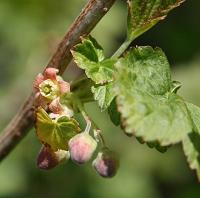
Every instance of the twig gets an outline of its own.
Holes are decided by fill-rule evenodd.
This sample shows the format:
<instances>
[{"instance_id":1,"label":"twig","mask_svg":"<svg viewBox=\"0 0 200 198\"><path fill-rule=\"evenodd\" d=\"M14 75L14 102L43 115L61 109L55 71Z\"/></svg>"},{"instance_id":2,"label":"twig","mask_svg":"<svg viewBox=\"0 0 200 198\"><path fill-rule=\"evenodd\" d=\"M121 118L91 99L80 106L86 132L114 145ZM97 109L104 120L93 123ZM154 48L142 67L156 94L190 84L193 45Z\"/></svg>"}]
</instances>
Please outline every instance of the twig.
<instances>
[{"instance_id":1,"label":"twig","mask_svg":"<svg viewBox=\"0 0 200 198\"><path fill-rule=\"evenodd\" d=\"M99 139L104 147L106 146L105 140L102 133L100 128L98 126L91 118L87 113L88 112L86 112L84 107L80 101L76 101L78 106L78 108L80 112L84 118L86 122L87 126L86 124L86 128L85 131L89 133L91 126L92 124L94 135L96 140L99 141Z\"/></svg>"},{"instance_id":2,"label":"twig","mask_svg":"<svg viewBox=\"0 0 200 198\"><path fill-rule=\"evenodd\" d=\"M47 67L51 67L58 68L60 72L60 76L63 73L72 58L70 50L73 46L80 42L80 36L87 36L100 20L107 12L111 7L116 0L90 0L76 19L63 39L58 46L56 51L48 63ZM28 133L29 129L33 126L34 120L34 110L33 106L34 96L32 92L31 94L24 103L21 108L16 115L0 135L0 161L4 159L12 150L23 137Z\"/></svg>"}]
</instances>

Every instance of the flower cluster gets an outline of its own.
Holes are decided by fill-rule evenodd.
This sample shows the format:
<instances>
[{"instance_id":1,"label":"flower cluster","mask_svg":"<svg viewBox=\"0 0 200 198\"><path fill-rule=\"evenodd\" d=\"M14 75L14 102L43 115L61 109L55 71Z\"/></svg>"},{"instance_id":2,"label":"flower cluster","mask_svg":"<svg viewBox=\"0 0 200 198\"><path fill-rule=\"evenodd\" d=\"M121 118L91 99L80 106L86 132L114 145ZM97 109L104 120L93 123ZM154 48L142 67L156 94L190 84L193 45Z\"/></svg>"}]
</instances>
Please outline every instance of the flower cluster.
<instances>
[{"instance_id":1,"label":"flower cluster","mask_svg":"<svg viewBox=\"0 0 200 198\"><path fill-rule=\"evenodd\" d=\"M58 75L59 70L54 68L47 68L44 72L44 74L38 74L33 83L33 90L35 94L35 97L34 104L36 108L41 107L46 110L49 114L49 117L53 120L55 120L59 118L59 117L66 116L70 119L73 115L73 111L70 107L61 104L60 99L62 95L70 92L70 84L62 79L62 77ZM52 150L50 145L46 144L44 144L39 153L37 161L37 164L40 169L44 169L47 170L53 168L60 163L69 159L69 152L65 150L60 149L56 151Z\"/></svg>"},{"instance_id":2,"label":"flower cluster","mask_svg":"<svg viewBox=\"0 0 200 198\"><path fill-rule=\"evenodd\" d=\"M64 115L69 117L73 117L73 112L70 108L60 104L60 97L64 94L70 92L70 84L62 79L62 77L56 74L60 71L59 70L54 68L47 68L44 72L44 74L38 74L33 84L33 89L35 93L35 105L36 107L40 106L44 108L45 109L49 109L51 113L50 116L55 119L58 115Z\"/></svg>"},{"instance_id":3,"label":"flower cluster","mask_svg":"<svg viewBox=\"0 0 200 198\"><path fill-rule=\"evenodd\" d=\"M71 158L75 163L80 165L85 163L89 161L96 150L97 144L96 140L86 131L83 132L73 137L69 142L69 150ZM115 153L111 151L106 147L104 147L97 153L97 157L93 160L92 164L94 168L100 176L107 178L111 178L111 177L115 176L116 173L119 165L119 162L117 157Z\"/></svg>"},{"instance_id":4,"label":"flower cluster","mask_svg":"<svg viewBox=\"0 0 200 198\"><path fill-rule=\"evenodd\" d=\"M86 128L83 132L79 133L78 124L73 118L74 110L66 104L61 104L61 99L64 94L70 93L70 84L62 79L58 74L58 70L54 68L47 68L44 72L44 74L39 74L36 78L33 84L33 88L35 93L35 105L40 113L36 113L36 130L38 137L43 145L39 153L37 160L37 165L40 169L47 170L51 169L63 162L66 162L69 158L78 165L84 164L90 161L97 147L97 142L101 142L94 134L95 138L90 135L91 121L88 117L83 115L87 124ZM103 148L97 153L97 157L93 160L92 164L95 170L103 177L113 177L116 173L118 166L118 160L115 154L112 152L103 144ZM79 105L78 109L82 112L80 105Z\"/></svg>"}]
</instances>

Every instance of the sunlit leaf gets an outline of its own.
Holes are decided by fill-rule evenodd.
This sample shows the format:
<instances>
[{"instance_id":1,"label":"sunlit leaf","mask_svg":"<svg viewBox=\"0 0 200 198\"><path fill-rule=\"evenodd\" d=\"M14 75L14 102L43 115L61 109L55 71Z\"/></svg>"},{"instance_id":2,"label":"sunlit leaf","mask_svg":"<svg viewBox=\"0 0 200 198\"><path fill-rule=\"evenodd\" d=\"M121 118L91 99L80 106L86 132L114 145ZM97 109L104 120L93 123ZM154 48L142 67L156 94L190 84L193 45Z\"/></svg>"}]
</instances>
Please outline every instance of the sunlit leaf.
<instances>
[{"instance_id":1,"label":"sunlit leaf","mask_svg":"<svg viewBox=\"0 0 200 198\"><path fill-rule=\"evenodd\" d=\"M133 134L137 137L142 137L145 142L158 141L161 146L165 146L179 142L185 137L187 133L191 132L192 128L185 103L184 103L183 99L173 92L174 90L173 82L170 75L169 64L163 52L159 48L154 49L150 47L139 47L134 49L118 62L116 66L118 71L116 75L115 89L117 96L117 101L118 109L121 114L122 125L124 126L126 133Z\"/></svg>"},{"instance_id":2,"label":"sunlit leaf","mask_svg":"<svg viewBox=\"0 0 200 198\"><path fill-rule=\"evenodd\" d=\"M115 93L113 87L113 83L109 83L105 85L100 85L94 86L92 87L92 91L94 95L94 99L98 102L98 104L102 111L108 108L110 105L115 96Z\"/></svg>"},{"instance_id":3,"label":"sunlit leaf","mask_svg":"<svg viewBox=\"0 0 200 198\"><path fill-rule=\"evenodd\" d=\"M78 44L72 51L72 54L76 63L80 68L85 70L87 77L92 79L96 84L102 84L107 82L111 82L113 79L114 68L114 64L116 61L112 59L105 59L104 55L103 54L103 50L99 45L92 37L89 37L82 40L82 43Z\"/></svg>"},{"instance_id":4,"label":"sunlit leaf","mask_svg":"<svg viewBox=\"0 0 200 198\"><path fill-rule=\"evenodd\" d=\"M68 149L68 142L70 138L77 134L80 130L80 129L77 122L73 119L69 118L65 116L61 117L57 120L51 120L51 119L44 109L40 107L37 112L36 115L36 132L39 139L43 144L48 145L52 148L51 149L55 151L59 149L66 150Z\"/></svg>"}]
</instances>

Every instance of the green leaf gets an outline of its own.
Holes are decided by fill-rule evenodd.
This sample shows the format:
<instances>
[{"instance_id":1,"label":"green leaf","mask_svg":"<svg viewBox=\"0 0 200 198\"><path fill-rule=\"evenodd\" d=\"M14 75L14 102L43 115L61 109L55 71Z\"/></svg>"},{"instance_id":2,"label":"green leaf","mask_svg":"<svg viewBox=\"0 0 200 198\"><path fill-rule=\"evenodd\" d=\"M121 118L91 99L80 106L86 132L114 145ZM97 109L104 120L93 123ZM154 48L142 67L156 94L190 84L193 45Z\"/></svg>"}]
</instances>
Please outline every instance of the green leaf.
<instances>
[{"instance_id":1,"label":"green leaf","mask_svg":"<svg viewBox=\"0 0 200 198\"><path fill-rule=\"evenodd\" d=\"M154 49L150 47L137 47L130 52L116 64L117 70L115 86L117 97L117 101L118 109L121 114L122 124L126 132L126 133L133 134L137 137L141 137L146 142L158 141L161 146L165 146L179 142L185 137L187 133L192 131L192 128L185 103L179 96L174 93L174 86L170 74L169 64L163 52L159 48Z\"/></svg>"},{"instance_id":2,"label":"green leaf","mask_svg":"<svg viewBox=\"0 0 200 198\"><path fill-rule=\"evenodd\" d=\"M153 49L152 47L148 46L138 47L132 49L125 57L120 59L116 64L118 71L116 75L116 83L121 84L126 86L125 90L129 91L136 88L145 92L149 92L149 94L157 95L161 95L167 93L165 92L170 92L173 86L173 83L171 79L170 68L168 61L165 55L161 49L157 48Z\"/></svg>"},{"instance_id":3,"label":"green leaf","mask_svg":"<svg viewBox=\"0 0 200 198\"><path fill-rule=\"evenodd\" d=\"M113 100L108 108L108 113L110 117L110 118L114 125L115 124L116 126L120 125L120 114L117 109L117 106L116 101L114 98Z\"/></svg>"},{"instance_id":4,"label":"green leaf","mask_svg":"<svg viewBox=\"0 0 200 198\"><path fill-rule=\"evenodd\" d=\"M105 85L101 85L93 86L92 89L92 93L94 94L94 98L98 103L98 104L102 111L106 110L110 105L115 96L115 93L113 87L113 83L112 82Z\"/></svg>"},{"instance_id":5,"label":"green leaf","mask_svg":"<svg viewBox=\"0 0 200 198\"><path fill-rule=\"evenodd\" d=\"M164 153L168 150L169 146L161 146L159 142L158 141L146 142L142 139L144 138L138 137L136 137L136 138L140 144L145 144L150 148L154 148L158 151L162 153Z\"/></svg>"},{"instance_id":6,"label":"green leaf","mask_svg":"<svg viewBox=\"0 0 200 198\"><path fill-rule=\"evenodd\" d=\"M148 142L146 143L149 148L154 148L161 153L165 153L167 151L168 147L169 146L160 146L160 144L156 141L152 142Z\"/></svg>"},{"instance_id":7,"label":"green leaf","mask_svg":"<svg viewBox=\"0 0 200 198\"><path fill-rule=\"evenodd\" d=\"M128 17L127 24L128 28L127 33L129 41L130 40L132 40L136 38L145 32L161 20L165 18L169 11L180 5L183 1L184 0L128 0Z\"/></svg>"},{"instance_id":8,"label":"green leaf","mask_svg":"<svg viewBox=\"0 0 200 198\"><path fill-rule=\"evenodd\" d=\"M193 132L189 133L183 140L183 146L184 152L190 165L191 169L195 169L199 180L200 180L200 108L190 103L187 103L187 107L193 124Z\"/></svg>"},{"instance_id":9,"label":"green leaf","mask_svg":"<svg viewBox=\"0 0 200 198\"><path fill-rule=\"evenodd\" d=\"M36 132L39 139L42 143L46 145L47 144L55 151L59 149L66 150L68 149L68 141L75 135L79 132L80 132L80 129L77 122L73 119L71 119L65 116L61 117L56 121L51 119L44 109L40 107L37 112L36 115Z\"/></svg>"},{"instance_id":10,"label":"green leaf","mask_svg":"<svg viewBox=\"0 0 200 198\"><path fill-rule=\"evenodd\" d=\"M95 40L91 37L88 38L84 39L83 39L81 44L76 45L76 47L72 50L72 54L76 63L80 68L85 70L87 77L92 79L96 84L103 84L107 82L111 82L113 79L114 68L114 64L116 61L112 59L105 59L105 58L103 54L103 50Z\"/></svg>"}]
</instances>

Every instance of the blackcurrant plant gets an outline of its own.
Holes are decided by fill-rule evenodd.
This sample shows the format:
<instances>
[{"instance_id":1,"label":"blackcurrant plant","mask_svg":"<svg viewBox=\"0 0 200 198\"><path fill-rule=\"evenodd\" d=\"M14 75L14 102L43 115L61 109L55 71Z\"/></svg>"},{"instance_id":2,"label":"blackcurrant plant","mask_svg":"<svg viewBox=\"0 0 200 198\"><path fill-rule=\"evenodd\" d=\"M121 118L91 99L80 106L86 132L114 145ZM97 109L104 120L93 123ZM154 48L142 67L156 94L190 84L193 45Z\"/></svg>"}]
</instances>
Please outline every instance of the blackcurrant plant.
<instances>
[{"instance_id":1,"label":"blackcurrant plant","mask_svg":"<svg viewBox=\"0 0 200 198\"><path fill-rule=\"evenodd\" d=\"M37 160L38 168L46 170L51 169L64 162L70 159L78 165L82 165L86 163L90 163L100 176L107 178L113 177L117 172L119 165L119 160L117 155L110 147L104 137L104 133L87 113L87 109L85 109L85 103L95 101L102 111L107 111L110 117L110 121L117 126L121 127L125 134L131 137L135 137L139 142L164 153L172 146L181 142L185 154L191 168L196 170L198 178L200 179L200 108L184 100L177 92L181 87L181 83L172 79L170 71L170 65L164 52L158 47L154 48L150 46L136 46L130 45L134 40L150 29L160 21L164 19L170 11L183 3L183 0L128 0L127 3L128 12L127 17L127 36L123 43L111 57L106 57L103 49L99 43L90 35L82 36L80 42L70 48L71 56L78 67L86 73L78 79L71 82L67 82L58 74L62 73L52 65L48 66L45 71L37 76L33 84L35 116L35 127L37 136L42 145ZM76 114L81 114L85 121L85 127L81 128L78 121L74 118ZM106 13L107 9L105 6L104 10Z\"/></svg>"}]
</instances>

